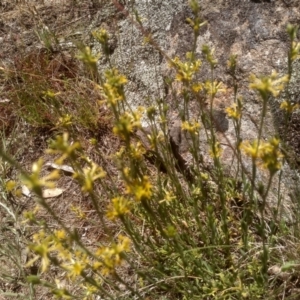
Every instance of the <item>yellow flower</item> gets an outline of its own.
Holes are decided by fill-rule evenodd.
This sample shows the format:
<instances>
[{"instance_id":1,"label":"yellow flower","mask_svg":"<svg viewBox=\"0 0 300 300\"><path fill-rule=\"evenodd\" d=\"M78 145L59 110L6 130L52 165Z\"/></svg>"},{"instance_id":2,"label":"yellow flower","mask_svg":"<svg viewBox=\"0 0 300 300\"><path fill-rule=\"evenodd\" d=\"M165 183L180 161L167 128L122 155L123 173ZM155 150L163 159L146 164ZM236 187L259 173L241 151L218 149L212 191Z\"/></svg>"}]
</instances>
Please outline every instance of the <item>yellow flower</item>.
<instances>
[{"instance_id":1,"label":"yellow flower","mask_svg":"<svg viewBox=\"0 0 300 300\"><path fill-rule=\"evenodd\" d=\"M285 100L281 103L280 107L281 109L287 111L285 112L291 113L297 109L299 108L299 104L293 104L289 101Z\"/></svg>"},{"instance_id":2,"label":"yellow flower","mask_svg":"<svg viewBox=\"0 0 300 300\"><path fill-rule=\"evenodd\" d=\"M102 28L101 29L97 31L98 30L93 31L92 34L93 36L100 44L105 45L106 45L109 39L109 36L106 30Z\"/></svg>"},{"instance_id":3,"label":"yellow flower","mask_svg":"<svg viewBox=\"0 0 300 300\"><path fill-rule=\"evenodd\" d=\"M168 204L171 202L176 199L176 197L171 190L170 192L165 190L164 192L165 196L164 194L164 199L158 202L161 203L166 202Z\"/></svg>"},{"instance_id":4,"label":"yellow flower","mask_svg":"<svg viewBox=\"0 0 300 300\"><path fill-rule=\"evenodd\" d=\"M243 141L240 145L240 151L241 149L244 153L252 158L252 160L256 160L258 157L258 142L259 141L255 140L251 143L248 141Z\"/></svg>"},{"instance_id":5,"label":"yellow flower","mask_svg":"<svg viewBox=\"0 0 300 300\"><path fill-rule=\"evenodd\" d=\"M135 197L136 201L140 202L140 201L149 199L152 195L152 186L147 176L144 176L142 180L134 180L130 182L128 182L126 188L127 188L127 192L128 194L132 194Z\"/></svg>"},{"instance_id":6,"label":"yellow flower","mask_svg":"<svg viewBox=\"0 0 300 300\"><path fill-rule=\"evenodd\" d=\"M130 154L130 156L134 159L138 161L140 161L143 157L143 155L147 152L141 143L142 142L138 142L135 144L130 144L130 150L129 148Z\"/></svg>"},{"instance_id":7,"label":"yellow flower","mask_svg":"<svg viewBox=\"0 0 300 300\"><path fill-rule=\"evenodd\" d=\"M49 149L46 150L46 153L53 154L61 154L61 157L54 162L61 165L66 158L76 159L76 151L82 148L79 142L70 143L69 139L69 135L66 131L62 136L58 136L55 141L52 141L50 145Z\"/></svg>"},{"instance_id":8,"label":"yellow flower","mask_svg":"<svg viewBox=\"0 0 300 300\"><path fill-rule=\"evenodd\" d=\"M221 146L219 142L215 142L215 143L211 145L211 148L209 152L212 158L219 158L222 152L222 150Z\"/></svg>"},{"instance_id":9,"label":"yellow flower","mask_svg":"<svg viewBox=\"0 0 300 300\"><path fill-rule=\"evenodd\" d=\"M76 214L77 218L82 220L86 219L86 215L79 206L71 205L70 209Z\"/></svg>"},{"instance_id":10,"label":"yellow flower","mask_svg":"<svg viewBox=\"0 0 300 300\"><path fill-rule=\"evenodd\" d=\"M81 275L85 268L85 264L84 264L80 261L76 261L71 264L72 265L65 266L65 268L68 272L68 276L72 278L73 279Z\"/></svg>"},{"instance_id":11,"label":"yellow flower","mask_svg":"<svg viewBox=\"0 0 300 300\"><path fill-rule=\"evenodd\" d=\"M231 106L226 108L225 110L227 114L228 117L233 119L237 121L238 120L240 119L242 114L241 107L239 107L237 103L233 103Z\"/></svg>"},{"instance_id":12,"label":"yellow flower","mask_svg":"<svg viewBox=\"0 0 300 300\"><path fill-rule=\"evenodd\" d=\"M113 220L118 217L122 216L130 212L130 208L131 206L130 201L125 198L121 196L120 197L116 197L112 199L112 203L111 203L107 212L107 217L112 220Z\"/></svg>"},{"instance_id":13,"label":"yellow flower","mask_svg":"<svg viewBox=\"0 0 300 300\"><path fill-rule=\"evenodd\" d=\"M185 130L191 133L198 134L198 129L199 131L200 126L199 122L198 122L194 120L192 121L188 121L182 122L181 126L182 130Z\"/></svg>"},{"instance_id":14,"label":"yellow flower","mask_svg":"<svg viewBox=\"0 0 300 300\"><path fill-rule=\"evenodd\" d=\"M127 80L125 76L120 74L119 73L117 69L110 69L105 72L105 77L106 81L103 85L103 91L107 100L107 103L114 108L118 101L123 101L125 98L124 90L124 86L127 82Z\"/></svg>"},{"instance_id":15,"label":"yellow flower","mask_svg":"<svg viewBox=\"0 0 300 300\"><path fill-rule=\"evenodd\" d=\"M282 76L284 77L278 78L277 72L273 71L271 75L267 77L261 77L259 78L252 74L250 77L250 82L251 82L249 87L254 90L257 90L261 96L266 101L268 97L271 93L274 97L277 97L284 88L289 79L288 75Z\"/></svg>"},{"instance_id":16,"label":"yellow flower","mask_svg":"<svg viewBox=\"0 0 300 300\"><path fill-rule=\"evenodd\" d=\"M95 66L96 68L96 64L100 57L100 54L96 55L93 55L90 47L87 46L87 47L80 49L80 53L77 56L78 60L79 59L86 64L94 68Z\"/></svg>"},{"instance_id":17,"label":"yellow flower","mask_svg":"<svg viewBox=\"0 0 300 300\"><path fill-rule=\"evenodd\" d=\"M196 93L200 92L203 88L202 84L200 83L196 83L192 85L192 91Z\"/></svg>"},{"instance_id":18,"label":"yellow flower","mask_svg":"<svg viewBox=\"0 0 300 300\"><path fill-rule=\"evenodd\" d=\"M40 178L40 174L42 169L43 163L43 161L44 160L40 159L32 165L32 174L24 176L23 181L26 186L30 189L34 191L36 194L42 198L42 188L45 187L52 188L56 185L52 182L52 180L56 180L60 178L59 171L57 170L52 171L50 174Z\"/></svg>"},{"instance_id":19,"label":"yellow flower","mask_svg":"<svg viewBox=\"0 0 300 300\"><path fill-rule=\"evenodd\" d=\"M194 76L194 75L199 69L201 65L201 61L199 60L190 61L186 62L183 62L177 57L172 60L172 64L176 69L177 73L176 76L176 80L179 81L186 83L191 82Z\"/></svg>"},{"instance_id":20,"label":"yellow flower","mask_svg":"<svg viewBox=\"0 0 300 300\"><path fill-rule=\"evenodd\" d=\"M5 183L5 187L8 192L10 192L15 188L16 184L16 182L12 180L10 180Z\"/></svg>"},{"instance_id":21,"label":"yellow flower","mask_svg":"<svg viewBox=\"0 0 300 300\"><path fill-rule=\"evenodd\" d=\"M96 180L104 178L106 176L106 172L103 169L93 162L91 162L91 166L83 169L83 174L76 172L73 176L73 178L79 178L82 182L82 190L86 192L92 192L94 184L94 183Z\"/></svg>"},{"instance_id":22,"label":"yellow flower","mask_svg":"<svg viewBox=\"0 0 300 300\"><path fill-rule=\"evenodd\" d=\"M54 232L54 236L60 241L62 241L66 239L66 233L65 231L61 229L62 230L55 230Z\"/></svg>"},{"instance_id":23,"label":"yellow flower","mask_svg":"<svg viewBox=\"0 0 300 300\"><path fill-rule=\"evenodd\" d=\"M279 142L280 142L278 138L273 137L267 142L262 142L260 145L260 157L262 161L262 166L270 171L271 175L272 174L276 172L281 169L282 163L283 154L280 152L279 147Z\"/></svg>"},{"instance_id":24,"label":"yellow flower","mask_svg":"<svg viewBox=\"0 0 300 300\"><path fill-rule=\"evenodd\" d=\"M72 116L68 114L64 115L64 116L59 118L58 122L56 123L56 127L67 127L71 125L72 125Z\"/></svg>"},{"instance_id":25,"label":"yellow flower","mask_svg":"<svg viewBox=\"0 0 300 300\"><path fill-rule=\"evenodd\" d=\"M279 149L279 139L273 137L267 142L255 140L251 143L247 141L241 143L240 148L245 154L251 157L254 162L258 158L262 161L258 164L269 170L272 175L281 168L283 155Z\"/></svg>"},{"instance_id":26,"label":"yellow flower","mask_svg":"<svg viewBox=\"0 0 300 300\"><path fill-rule=\"evenodd\" d=\"M224 92L226 90L222 82L213 81L206 81L204 85L204 90L205 88L206 93L214 98L218 92Z\"/></svg>"},{"instance_id":27,"label":"yellow flower","mask_svg":"<svg viewBox=\"0 0 300 300\"><path fill-rule=\"evenodd\" d=\"M105 275L115 272L115 268L120 265L123 261L123 255L124 253L129 251L130 249L130 239L127 237L120 235L118 238L119 242L113 244L109 247L103 247L99 248L96 252L96 254L103 263L103 266L100 261L100 263L94 264L94 267L98 267L96 268L102 267L102 273Z\"/></svg>"},{"instance_id":28,"label":"yellow flower","mask_svg":"<svg viewBox=\"0 0 300 300\"><path fill-rule=\"evenodd\" d=\"M139 109L135 111L130 114L126 112L122 115L120 117L117 121L113 129L113 132L117 135L126 140L129 140L130 135L137 129L142 127L141 126L142 108L139 108Z\"/></svg>"}]
</instances>

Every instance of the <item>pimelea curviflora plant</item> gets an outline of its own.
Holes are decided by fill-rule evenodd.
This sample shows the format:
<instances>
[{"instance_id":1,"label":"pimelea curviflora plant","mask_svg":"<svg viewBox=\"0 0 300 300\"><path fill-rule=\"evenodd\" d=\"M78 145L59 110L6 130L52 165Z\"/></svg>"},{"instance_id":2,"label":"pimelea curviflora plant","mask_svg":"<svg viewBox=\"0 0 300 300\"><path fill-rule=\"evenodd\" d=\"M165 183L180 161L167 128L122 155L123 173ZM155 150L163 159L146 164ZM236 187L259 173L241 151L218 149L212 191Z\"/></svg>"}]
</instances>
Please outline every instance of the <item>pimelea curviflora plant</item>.
<instances>
[{"instance_id":1,"label":"pimelea curviflora plant","mask_svg":"<svg viewBox=\"0 0 300 300\"><path fill-rule=\"evenodd\" d=\"M56 297L66 299L271 299L270 292L278 282L270 280L269 267L278 260L277 243L280 238L282 221L278 218L280 207L280 194L273 213L273 229L269 225L266 214L267 200L274 175L280 172L285 160L284 149L278 137L271 137L268 141L262 140L262 133L268 102L271 97L278 97L282 91L288 88L292 73L293 63L299 56L300 47L296 41L297 28L290 25L287 29L291 39L291 48L288 54L288 75L280 76L274 72L269 76L259 77L251 75L249 88L256 91L262 102L262 112L256 140L243 141L240 136L243 105L235 75L238 62L236 56L231 56L228 61L228 69L233 79L234 103L226 109L227 116L232 119L236 135L236 141L232 148L238 162L235 176L226 175L221 160L222 149L213 124L213 104L217 95L225 91L227 86L215 79L214 70L218 62L213 50L205 45L202 49L202 55L210 67L207 79L203 82L198 80L197 74L203 64L196 54L196 44L201 28L206 23L201 20L198 1L192 0L190 4L194 17L187 20L194 30L193 50L183 59L166 57L174 74L173 80L181 84L179 96L182 102L179 106L182 132L189 137L189 149L193 164L189 167L184 167L174 153L170 140L167 116L169 106L160 98L154 106L134 108L128 103L125 90L127 79L113 66L101 74L97 68L98 55L94 55L90 48L82 48L78 58L90 68L94 89L99 93L99 105L107 106L114 120L112 131L122 141L118 151L105 159L111 159L118 171L117 175L111 172L104 160L102 165L89 157L80 141L76 142L67 127L72 123L72 117L68 115L61 117L56 125L64 128L65 133L52 141L49 146L48 154L55 155L57 164L70 163L74 170L73 177L92 206L98 221L88 219L80 207L72 206L72 210L79 219L84 219L90 226L99 226L106 237L94 244L90 243L74 229L62 221L43 196L42 189L53 185L59 174L55 171L46 177L41 175L43 163L40 159L33 167L31 174L24 173L24 183L36 193L38 208L24 214L27 223L40 228L33 236L28 248L33 257L25 264L28 268L38 263L38 274L28 276L28 281L33 285L42 285L50 289ZM200 141L199 134L203 127L213 165L211 170L204 169L203 158L199 153ZM105 29L92 33L102 46L103 54L109 57L108 44L109 36ZM38 218L38 212L41 208L45 209L57 223L56 230ZM288 116L299 107L286 98L280 106ZM258 168L264 168L268 173L268 180L263 184L256 180ZM189 103L193 99L200 109L197 118L190 116ZM145 41L154 47L164 55L150 35L145 35ZM141 20L137 15L131 19L145 34ZM245 157L251 160L252 168L250 174L244 164ZM148 132L142 127L142 121L146 118L152 131ZM146 143L136 134L141 130L146 138ZM209 104L205 110L203 96ZM97 147L95 153L103 158ZM46 274L60 274L57 278ZM97 141L93 139L92 144L97 145Z\"/></svg>"}]
</instances>

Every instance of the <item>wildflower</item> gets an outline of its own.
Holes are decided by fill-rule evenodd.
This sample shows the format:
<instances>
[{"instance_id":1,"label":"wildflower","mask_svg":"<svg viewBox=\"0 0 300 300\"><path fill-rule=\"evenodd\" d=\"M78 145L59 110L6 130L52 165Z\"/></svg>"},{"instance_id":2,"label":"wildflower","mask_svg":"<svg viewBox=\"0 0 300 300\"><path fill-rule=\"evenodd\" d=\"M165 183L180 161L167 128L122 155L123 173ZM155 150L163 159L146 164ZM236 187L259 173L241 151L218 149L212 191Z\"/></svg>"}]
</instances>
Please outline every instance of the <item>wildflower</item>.
<instances>
[{"instance_id":1,"label":"wildflower","mask_svg":"<svg viewBox=\"0 0 300 300\"><path fill-rule=\"evenodd\" d=\"M34 262L40 258L41 258L41 271L42 273L46 271L49 267L50 265L50 260L49 255L51 251L55 250L55 247L53 247L52 238L51 236L47 236L45 232L41 230L33 236L33 241L35 242L29 245L29 249L33 251L36 255L33 259L28 262L26 266L31 266Z\"/></svg>"},{"instance_id":2,"label":"wildflower","mask_svg":"<svg viewBox=\"0 0 300 300\"><path fill-rule=\"evenodd\" d=\"M73 279L81 275L83 272L86 266L82 261L73 261L73 263L67 266L65 266L65 268L68 272L68 276L72 279Z\"/></svg>"},{"instance_id":3,"label":"wildflower","mask_svg":"<svg viewBox=\"0 0 300 300\"><path fill-rule=\"evenodd\" d=\"M179 81L186 83L191 82L195 73L198 71L201 65L201 61L200 60L196 60L187 62L182 62L177 56L176 58L172 60L173 67L174 65L175 67L177 72L176 76L176 80Z\"/></svg>"},{"instance_id":4,"label":"wildflower","mask_svg":"<svg viewBox=\"0 0 300 300\"><path fill-rule=\"evenodd\" d=\"M82 220L86 219L86 215L79 206L71 205L70 209L76 214L77 218L81 219Z\"/></svg>"},{"instance_id":5,"label":"wildflower","mask_svg":"<svg viewBox=\"0 0 300 300\"><path fill-rule=\"evenodd\" d=\"M140 161L145 153L147 152L141 143L142 142L138 142L135 144L130 144L129 150L130 154L131 157L135 160Z\"/></svg>"},{"instance_id":6,"label":"wildflower","mask_svg":"<svg viewBox=\"0 0 300 300\"><path fill-rule=\"evenodd\" d=\"M110 69L105 72L105 77L106 81L103 85L103 91L107 100L108 104L113 107L118 103L116 102L123 101L125 98L124 90L124 86L127 82L126 76L119 74L119 73L117 69Z\"/></svg>"},{"instance_id":7,"label":"wildflower","mask_svg":"<svg viewBox=\"0 0 300 300\"><path fill-rule=\"evenodd\" d=\"M140 111L136 111L131 114L127 112L120 116L119 120L116 123L113 129L113 131L115 134L128 141L133 131L141 127L141 122L140 124L141 117L141 113Z\"/></svg>"},{"instance_id":8,"label":"wildflower","mask_svg":"<svg viewBox=\"0 0 300 300\"><path fill-rule=\"evenodd\" d=\"M5 185L6 191L10 192L15 188L16 184L16 182L12 180L10 180L6 182Z\"/></svg>"},{"instance_id":9,"label":"wildflower","mask_svg":"<svg viewBox=\"0 0 300 300\"><path fill-rule=\"evenodd\" d=\"M103 263L102 267L102 272L104 275L112 273L114 273L116 267L120 265L123 261L123 255L124 253L129 251L130 249L130 239L127 237L120 235L118 238L119 242L114 244L109 247L103 247L99 248L96 252L96 254Z\"/></svg>"},{"instance_id":10,"label":"wildflower","mask_svg":"<svg viewBox=\"0 0 300 300\"><path fill-rule=\"evenodd\" d=\"M87 46L86 48L80 49L80 53L77 56L78 60L79 59L86 64L94 68L96 67L97 62L99 59L101 55L100 54L96 55L93 55L90 47Z\"/></svg>"},{"instance_id":11,"label":"wildflower","mask_svg":"<svg viewBox=\"0 0 300 300\"><path fill-rule=\"evenodd\" d=\"M214 49L210 49L208 45L203 45L202 49L202 53L204 54L206 59L209 63L212 69L213 68L217 65L218 60L217 62L217 60L214 56Z\"/></svg>"},{"instance_id":12,"label":"wildflower","mask_svg":"<svg viewBox=\"0 0 300 300\"><path fill-rule=\"evenodd\" d=\"M57 136L56 140L51 142L50 145L49 149L46 150L46 153L53 154L61 154L61 158L60 156L55 162L57 164L61 165L65 159L69 158L74 159L76 159L76 151L82 148L79 142L70 143L68 133L65 132L62 136Z\"/></svg>"},{"instance_id":13,"label":"wildflower","mask_svg":"<svg viewBox=\"0 0 300 300\"><path fill-rule=\"evenodd\" d=\"M283 155L279 149L279 139L274 137L267 142L255 140L251 143L247 141L241 143L240 148L245 154L251 157L254 162L258 158L262 161L258 164L267 169L268 169L271 174L273 174L281 169Z\"/></svg>"},{"instance_id":14,"label":"wildflower","mask_svg":"<svg viewBox=\"0 0 300 300\"><path fill-rule=\"evenodd\" d=\"M147 176L145 176L140 180L134 180L128 181L126 186L128 195L129 194L132 194L137 202L151 198L152 194L152 186Z\"/></svg>"},{"instance_id":15,"label":"wildflower","mask_svg":"<svg viewBox=\"0 0 300 300\"><path fill-rule=\"evenodd\" d=\"M112 199L112 203L110 205L106 215L109 219L113 220L126 214L130 212L130 209L131 205L128 199L125 198L121 196L120 196Z\"/></svg>"},{"instance_id":16,"label":"wildflower","mask_svg":"<svg viewBox=\"0 0 300 300\"><path fill-rule=\"evenodd\" d=\"M161 203L166 202L168 204L171 202L176 199L176 197L173 193L171 190L171 192L164 190L164 199L158 202Z\"/></svg>"},{"instance_id":17,"label":"wildflower","mask_svg":"<svg viewBox=\"0 0 300 300\"><path fill-rule=\"evenodd\" d=\"M106 176L106 172L103 169L93 162L92 162L90 167L84 168L83 170L83 174L77 172L72 176L75 178L79 178L82 182L82 190L86 192L92 192L94 184L94 183L96 180L104 178Z\"/></svg>"},{"instance_id":18,"label":"wildflower","mask_svg":"<svg viewBox=\"0 0 300 300\"><path fill-rule=\"evenodd\" d=\"M211 157L215 158L219 158L222 152L222 150L221 146L219 142L216 142L212 144L211 147L210 151L209 152L211 156Z\"/></svg>"},{"instance_id":19,"label":"wildflower","mask_svg":"<svg viewBox=\"0 0 300 300\"><path fill-rule=\"evenodd\" d=\"M44 187L53 188L55 184L51 181L59 179L60 175L59 176L59 171L57 170L52 171L50 174L43 177L40 177L41 169L42 169L43 161L44 160L40 159L32 165L32 174L24 176L23 181L26 186L30 189L31 189L38 195L42 198L42 188Z\"/></svg>"},{"instance_id":20,"label":"wildflower","mask_svg":"<svg viewBox=\"0 0 300 300\"><path fill-rule=\"evenodd\" d=\"M93 37L99 42L102 44L106 44L108 41L109 37L107 31L105 29L101 28L100 30L96 31L96 30L92 32Z\"/></svg>"},{"instance_id":21,"label":"wildflower","mask_svg":"<svg viewBox=\"0 0 300 300\"><path fill-rule=\"evenodd\" d=\"M81 286L85 289L85 296L83 300L87 300L94 299L94 295L97 294L98 290L99 289L95 286L91 284L87 283ZM101 286L101 283L98 283L99 286Z\"/></svg>"},{"instance_id":22,"label":"wildflower","mask_svg":"<svg viewBox=\"0 0 300 300\"><path fill-rule=\"evenodd\" d=\"M225 89L222 82L212 81L206 81L204 85L204 90L205 88L206 93L214 98L218 92L224 92L225 90Z\"/></svg>"},{"instance_id":23,"label":"wildflower","mask_svg":"<svg viewBox=\"0 0 300 300\"><path fill-rule=\"evenodd\" d=\"M197 93L201 91L203 89L203 85L200 83L193 83L191 87L193 92Z\"/></svg>"},{"instance_id":24,"label":"wildflower","mask_svg":"<svg viewBox=\"0 0 300 300\"><path fill-rule=\"evenodd\" d=\"M54 232L54 236L56 237L58 241L64 241L66 238L66 232L63 230L55 230Z\"/></svg>"},{"instance_id":25,"label":"wildflower","mask_svg":"<svg viewBox=\"0 0 300 300\"><path fill-rule=\"evenodd\" d=\"M239 107L237 103L233 103L231 106L226 108L225 110L227 114L228 117L233 119L237 121L240 119L242 114L241 107Z\"/></svg>"},{"instance_id":26,"label":"wildflower","mask_svg":"<svg viewBox=\"0 0 300 300\"><path fill-rule=\"evenodd\" d=\"M56 123L56 127L67 127L71 125L72 125L72 116L68 114L64 115L64 116L59 118L58 122Z\"/></svg>"},{"instance_id":27,"label":"wildflower","mask_svg":"<svg viewBox=\"0 0 300 300\"><path fill-rule=\"evenodd\" d=\"M41 209L40 208L37 204L32 211L24 211L23 215L25 219L22 223L32 222L35 223L37 221L36 216L37 212Z\"/></svg>"},{"instance_id":28,"label":"wildflower","mask_svg":"<svg viewBox=\"0 0 300 300\"><path fill-rule=\"evenodd\" d=\"M268 142L264 142L260 144L260 157L262 161L262 166L270 171L271 174L273 174L279 170L281 169L283 156L279 149L279 139L274 137L268 140Z\"/></svg>"},{"instance_id":29,"label":"wildflower","mask_svg":"<svg viewBox=\"0 0 300 300\"><path fill-rule=\"evenodd\" d=\"M289 101L285 100L281 103L280 107L281 109L286 111L286 112L290 114L294 111L299 108L299 104L293 104Z\"/></svg>"},{"instance_id":30,"label":"wildflower","mask_svg":"<svg viewBox=\"0 0 300 300\"><path fill-rule=\"evenodd\" d=\"M182 122L181 126L182 130L185 130L191 133L193 133L197 135L198 133L198 129L199 131L200 126L199 122L198 122L194 120L195 121L188 121Z\"/></svg>"},{"instance_id":31,"label":"wildflower","mask_svg":"<svg viewBox=\"0 0 300 300\"><path fill-rule=\"evenodd\" d=\"M254 162L258 157L258 142L259 141L255 140L254 141L250 143L249 141L243 141L240 145L240 150L241 150L247 155L251 157Z\"/></svg>"},{"instance_id":32,"label":"wildflower","mask_svg":"<svg viewBox=\"0 0 300 300\"><path fill-rule=\"evenodd\" d=\"M261 77L259 78L252 74L250 77L250 82L251 82L249 87L254 90L257 90L261 96L263 100L267 100L268 96L271 94L275 97L277 97L284 88L289 79L288 75L282 76L284 77L278 78L277 72L273 71L271 75L267 77Z\"/></svg>"},{"instance_id":33,"label":"wildflower","mask_svg":"<svg viewBox=\"0 0 300 300\"><path fill-rule=\"evenodd\" d=\"M206 21L202 22L201 18L199 16L200 9L199 4L197 0L193 0L189 1L190 8L191 8L194 15L194 19L187 18L187 22L190 24L194 31L194 34L196 37L199 36L200 30L200 28L206 24L207 23Z\"/></svg>"},{"instance_id":34,"label":"wildflower","mask_svg":"<svg viewBox=\"0 0 300 300\"><path fill-rule=\"evenodd\" d=\"M105 55L110 55L111 53L111 52L108 41L109 41L109 36L106 30L102 28L100 30L96 31L96 30L92 32L93 37L100 43L102 47L102 51L103 51Z\"/></svg>"}]
</instances>

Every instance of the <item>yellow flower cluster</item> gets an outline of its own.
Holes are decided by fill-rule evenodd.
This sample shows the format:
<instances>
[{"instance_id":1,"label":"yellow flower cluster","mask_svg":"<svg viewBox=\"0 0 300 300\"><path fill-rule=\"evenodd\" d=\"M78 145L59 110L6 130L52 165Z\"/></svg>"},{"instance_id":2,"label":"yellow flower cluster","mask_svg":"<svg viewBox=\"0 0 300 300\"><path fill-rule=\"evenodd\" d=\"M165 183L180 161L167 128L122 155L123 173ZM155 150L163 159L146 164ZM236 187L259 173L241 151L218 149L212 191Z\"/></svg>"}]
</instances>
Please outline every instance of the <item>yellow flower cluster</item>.
<instances>
[{"instance_id":1,"label":"yellow flower cluster","mask_svg":"<svg viewBox=\"0 0 300 300\"><path fill-rule=\"evenodd\" d=\"M124 254L130 250L130 239L127 237L120 235L118 238L118 243L116 243L108 247L103 247L99 248L96 252L96 256L100 259L96 262L93 265L93 269L96 270L100 269L103 274L104 275L113 274L115 271L116 267L120 266L124 260L123 258Z\"/></svg>"},{"instance_id":2,"label":"yellow flower cluster","mask_svg":"<svg viewBox=\"0 0 300 300\"><path fill-rule=\"evenodd\" d=\"M108 43L109 37L109 36L106 30L102 28L100 30L96 30L92 32L93 37L101 44L104 45Z\"/></svg>"},{"instance_id":3,"label":"yellow flower cluster","mask_svg":"<svg viewBox=\"0 0 300 300\"><path fill-rule=\"evenodd\" d=\"M298 109L299 109L299 104L294 103L294 104L289 101L285 100L281 103L280 107L281 109L286 111L286 112L290 114L294 111Z\"/></svg>"},{"instance_id":4,"label":"yellow flower cluster","mask_svg":"<svg viewBox=\"0 0 300 300\"><path fill-rule=\"evenodd\" d=\"M68 114L65 115L59 118L58 123L57 121L56 126L57 128L62 127L68 127L73 124L72 119L73 118L72 115Z\"/></svg>"},{"instance_id":5,"label":"yellow flower cluster","mask_svg":"<svg viewBox=\"0 0 300 300\"><path fill-rule=\"evenodd\" d=\"M73 178L78 179L82 182L81 183L82 191L87 192L92 192L93 190L94 182L99 179L103 179L106 175L106 172L99 166L95 163L91 162L89 167L87 167L83 169L83 173L79 172L76 172L73 176Z\"/></svg>"},{"instance_id":6,"label":"yellow flower cluster","mask_svg":"<svg viewBox=\"0 0 300 300\"><path fill-rule=\"evenodd\" d=\"M46 152L50 154L61 154L61 156L54 162L58 164L59 164L63 163L65 159L70 158L74 160L76 159L76 151L81 149L81 146L79 142L75 142L73 143L69 141L69 134L65 132L62 136L57 136L56 140L52 141L50 145L50 149L47 149Z\"/></svg>"},{"instance_id":7,"label":"yellow flower cluster","mask_svg":"<svg viewBox=\"0 0 300 300\"><path fill-rule=\"evenodd\" d=\"M241 108L237 103L233 103L231 106L226 108L225 110L227 114L228 117L233 119L237 121L241 118L242 114L242 112Z\"/></svg>"},{"instance_id":8,"label":"yellow flower cluster","mask_svg":"<svg viewBox=\"0 0 300 300\"><path fill-rule=\"evenodd\" d=\"M213 98L215 97L218 92L222 92L226 91L226 90L222 82L212 81L206 81L204 85L204 89L208 95L209 95Z\"/></svg>"},{"instance_id":9,"label":"yellow flower cluster","mask_svg":"<svg viewBox=\"0 0 300 300\"><path fill-rule=\"evenodd\" d=\"M113 129L113 132L120 137L128 142L131 135L136 129L141 128L141 121L140 121L142 116L141 109L139 109L131 113L126 112L120 116L115 125Z\"/></svg>"},{"instance_id":10,"label":"yellow flower cluster","mask_svg":"<svg viewBox=\"0 0 300 300\"><path fill-rule=\"evenodd\" d=\"M122 196L120 196L112 199L106 215L109 219L114 220L117 218L119 218L130 212L131 204L130 200L129 200Z\"/></svg>"},{"instance_id":11,"label":"yellow flower cluster","mask_svg":"<svg viewBox=\"0 0 300 300\"><path fill-rule=\"evenodd\" d=\"M190 61L186 62L182 62L177 56L176 58L172 60L172 64L175 68L177 72L176 76L176 80L179 81L186 83L187 83L191 82L194 76L194 75L199 69L201 65L201 61L199 60ZM189 56L189 54L186 55Z\"/></svg>"},{"instance_id":12,"label":"yellow flower cluster","mask_svg":"<svg viewBox=\"0 0 300 300\"><path fill-rule=\"evenodd\" d=\"M41 258L41 271L44 272L48 270L49 266L55 262L55 265L60 267L66 271L66 276L73 281L81 277L85 278L86 274L91 273L91 271L100 271L103 275L107 275L115 273L117 267L121 265L124 260L124 254L130 250L130 239L121 235L118 236L118 242L111 245L101 247L91 254L89 254L83 249L74 249L73 241L71 237L67 237L65 230L58 230L48 234L43 230L41 230L33 236L33 243L29 245L29 249L35 253L35 257L27 263L27 267L31 266L34 262ZM70 295L57 280L57 287L54 294ZM87 296L93 292L98 290L90 287L86 289ZM93 282L95 283L101 278L94 274Z\"/></svg>"},{"instance_id":13,"label":"yellow flower cluster","mask_svg":"<svg viewBox=\"0 0 300 300\"><path fill-rule=\"evenodd\" d=\"M78 59L82 61L87 65L93 68L93 70L96 66L98 59L99 61L100 55L101 54L94 55L93 56L92 51L90 47L86 46L85 48L80 49L80 52L77 56Z\"/></svg>"},{"instance_id":14,"label":"yellow flower cluster","mask_svg":"<svg viewBox=\"0 0 300 300\"><path fill-rule=\"evenodd\" d=\"M164 203L164 201L167 205L168 204L175 200L176 198L176 196L172 193L174 192L170 191L164 190L164 199L160 200L159 203Z\"/></svg>"},{"instance_id":15,"label":"yellow flower cluster","mask_svg":"<svg viewBox=\"0 0 300 300\"><path fill-rule=\"evenodd\" d=\"M47 235L44 230L40 230L40 231L33 235L33 243L29 245L29 249L33 251L36 255L32 260L28 262L26 266L30 266L41 257L41 273L45 272L50 266L50 253L58 252L62 249L62 244L67 240L65 232L61 230L59 231L55 231L53 235Z\"/></svg>"},{"instance_id":16,"label":"yellow flower cluster","mask_svg":"<svg viewBox=\"0 0 300 300\"><path fill-rule=\"evenodd\" d=\"M222 153L222 149L220 143L218 142L216 142L212 144L210 149L209 152L211 156L211 157L216 159L220 157Z\"/></svg>"},{"instance_id":17,"label":"yellow flower cluster","mask_svg":"<svg viewBox=\"0 0 300 300\"><path fill-rule=\"evenodd\" d=\"M195 120L191 121L186 121L182 122L181 126L182 130L186 130L188 132L193 133L197 135L200 127L200 123Z\"/></svg>"},{"instance_id":18,"label":"yellow flower cluster","mask_svg":"<svg viewBox=\"0 0 300 300\"><path fill-rule=\"evenodd\" d=\"M139 202L143 200L147 200L147 199L151 198L152 194L152 186L147 176L145 176L140 180L132 180L126 184L126 189L127 193L133 195L136 201Z\"/></svg>"},{"instance_id":19,"label":"yellow flower cluster","mask_svg":"<svg viewBox=\"0 0 300 300\"><path fill-rule=\"evenodd\" d=\"M116 106L117 102L125 100L124 87L124 86L127 82L127 80L125 76L120 74L119 73L117 69L110 69L105 72L105 82L103 85L103 91L108 104L112 107Z\"/></svg>"},{"instance_id":20,"label":"yellow flower cluster","mask_svg":"<svg viewBox=\"0 0 300 300\"><path fill-rule=\"evenodd\" d=\"M86 219L86 215L84 211L81 208L81 207L73 205L71 205L70 208L71 211L75 214L77 218L81 220Z\"/></svg>"},{"instance_id":21,"label":"yellow flower cluster","mask_svg":"<svg viewBox=\"0 0 300 300\"><path fill-rule=\"evenodd\" d=\"M255 140L251 143L249 141L245 141L241 143L240 148L245 154L251 157L254 162L258 159L262 159L260 165L266 169L268 169L271 174L273 174L281 169L283 155L279 149L279 142L280 142L278 138L273 137L267 142Z\"/></svg>"},{"instance_id":22,"label":"yellow flower cluster","mask_svg":"<svg viewBox=\"0 0 300 300\"><path fill-rule=\"evenodd\" d=\"M43 161L44 160L40 159L32 165L32 174L28 175L24 175L23 182L29 189L34 191L36 194L42 198L42 188L44 187L53 188L55 185L53 181L59 179L60 177L59 171L57 170L52 171L50 174L43 177L42 178L40 174L42 169L43 163Z\"/></svg>"},{"instance_id":23,"label":"yellow flower cluster","mask_svg":"<svg viewBox=\"0 0 300 300\"><path fill-rule=\"evenodd\" d=\"M274 71L273 71L271 75L267 77L261 77L259 78L252 74L250 77L250 82L251 82L249 87L254 90L257 90L261 96L263 100L267 100L267 99L270 94L274 96L275 97L277 97L284 88L286 84L289 80L289 76L288 75L278 78L278 73Z\"/></svg>"},{"instance_id":24,"label":"yellow flower cluster","mask_svg":"<svg viewBox=\"0 0 300 300\"><path fill-rule=\"evenodd\" d=\"M131 158L137 161L141 161L143 157L143 155L147 152L141 143L142 142L139 142L135 143L131 143L129 147L129 151Z\"/></svg>"}]
</instances>

